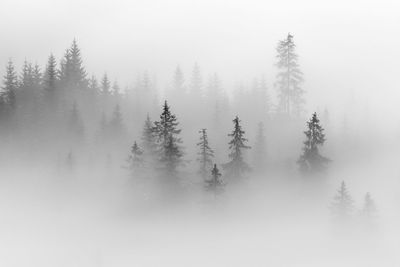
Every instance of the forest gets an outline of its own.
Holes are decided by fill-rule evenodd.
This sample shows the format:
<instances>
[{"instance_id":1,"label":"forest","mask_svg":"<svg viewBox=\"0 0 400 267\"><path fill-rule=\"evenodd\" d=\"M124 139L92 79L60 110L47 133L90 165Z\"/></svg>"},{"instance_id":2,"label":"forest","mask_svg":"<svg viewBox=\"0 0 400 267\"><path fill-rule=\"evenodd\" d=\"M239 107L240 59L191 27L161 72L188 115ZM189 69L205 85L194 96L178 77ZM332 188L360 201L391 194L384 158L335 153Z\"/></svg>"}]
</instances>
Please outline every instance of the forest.
<instances>
[{"instance_id":1,"label":"forest","mask_svg":"<svg viewBox=\"0 0 400 267\"><path fill-rule=\"evenodd\" d=\"M361 243L364 249L379 259L384 253L375 247L382 232L382 220L395 209L392 200L379 185L383 175L392 175L392 150L373 128L373 122L366 120L357 123L353 113L341 113L323 106L309 111L307 104L308 92L303 83L307 77L301 66L302 55L298 53L294 35L288 32L277 41L273 65L277 75L268 81L264 75L255 75L254 80L237 83L229 89L217 73L207 73L196 61L188 71L177 65L166 86L162 86L153 73L147 70L132 77L132 84L124 85L106 72L98 78L86 69L78 39L74 39L60 59L50 54L44 67L28 60L16 63L10 58L4 68L0 99L0 153L2 214L7 217L5 225L18 225L10 234L3 233L12 245L26 235L39 242L39 255L53 245L53 254L42 267L57 263L63 246L73 251L74 243L85 240L81 250L64 257L65 266L128 266L128 262L143 263L135 266L162 266L157 257L148 262L149 251L155 248L159 256L170 264L176 261L179 267L192 262L195 250L202 250L217 258L210 264L204 259L186 266L227 266L224 257L207 246L213 244L220 250L235 236L250 249L275 249L273 242L264 245L264 238L275 240L283 254L287 245L279 244L279 240L290 242L286 250L294 252L294 259L281 259L279 255L272 255L264 262L259 253L251 259L228 256L231 266L253 266L261 262L282 264L265 266L295 266L294 261L308 262L314 257L316 263L325 262L326 257L333 259L333 250L345 255ZM132 257L121 256L113 246L120 246L121 251L129 251L129 242L136 243ZM182 249L177 244L191 244L180 261L174 249ZM349 256L357 267L360 262L357 254ZM130 227L141 229L147 234L130 232ZM301 248L303 242L317 251ZM379 180L365 179L378 174ZM247 231L241 238L237 237L239 231ZM239 253L240 249L231 247L232 253ZM211 235L222 235L218 242ZM355 243L345 243L348 237ZM59 240L53 240L52 235L59 236ZM397 242L389 238L390 245Z\"/></svg>"}]
</instances>

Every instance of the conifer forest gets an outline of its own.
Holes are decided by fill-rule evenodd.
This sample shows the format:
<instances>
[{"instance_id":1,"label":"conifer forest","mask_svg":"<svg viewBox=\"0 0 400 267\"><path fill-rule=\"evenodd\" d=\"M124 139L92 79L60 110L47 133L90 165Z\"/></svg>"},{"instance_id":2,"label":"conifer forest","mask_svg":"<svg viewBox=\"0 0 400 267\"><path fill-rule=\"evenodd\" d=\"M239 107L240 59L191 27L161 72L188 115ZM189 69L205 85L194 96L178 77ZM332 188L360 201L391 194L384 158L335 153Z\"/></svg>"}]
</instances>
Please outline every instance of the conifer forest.
<instances>
[{"instance_id":1,"label":"conifer forest","mask_svg":"<svg viewBox=\"0 0 400 267\"><path fill-rule=\"evenodd\" d=\"M30 267L193 266L206 267L263 266L306 267L335 266L399 266L400 224L400 141L399 93L396 73L400 42L398 32L400 4L390 0L358 2L341 0L327 4L313 0L292 1L160 0L141 1L47 0L1 0L0 31L2 37L0 54L0 266Z\"/></svg>"}]
</instances>

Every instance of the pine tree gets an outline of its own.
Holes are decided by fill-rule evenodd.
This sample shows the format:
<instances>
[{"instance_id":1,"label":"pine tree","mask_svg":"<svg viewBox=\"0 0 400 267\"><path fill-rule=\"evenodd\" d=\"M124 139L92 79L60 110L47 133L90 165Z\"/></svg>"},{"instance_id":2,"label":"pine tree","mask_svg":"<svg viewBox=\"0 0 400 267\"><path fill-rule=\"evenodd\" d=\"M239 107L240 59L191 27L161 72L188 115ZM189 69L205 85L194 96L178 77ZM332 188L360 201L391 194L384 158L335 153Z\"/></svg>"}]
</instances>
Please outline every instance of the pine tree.
<instances>
[{"instance_id":1,"label":"pine tree","mask_svg":"<svg viewBox=\"0 0 400 267\"><path fill-rule=\"evenodd\" d=\"M120 96L120 89L119 85L117 81L114 81L112 88L112 90L113 96L117 98L117 100Z\"/></svg>"},{"instance_id":2,"label":"pine tree","mask_svg":"<svg viewBox=\"0 0 400 267\"><path fill-rule=\"evenodd\" d=\"M72 140L72 141L77 142L78 142L82 141L84 134L84 128L83 124L78 107L76 103L77 102L74 102L72 108L69 119L68 125L68 129L71 134Z\"/></svg>"},{"instance_id":3,"label":"pine tree","mask_svg":"<svg viewBox=\"0 0 400 267\"><path fill-rule=\"evenodd\" d=\"M211 171L211 179L205 180L207 189L211 190L216 194L219 189L223 186L223 182L221 178L222 175L217 167L217 166L215 163Z\"/></svg>"},{"instance_id":4,"label":"pine tree","mask_svg":"<svg viewBox=\"0 0 400 267\"><path fill-rule=\"evenodd\" d=\"M26 108L28 104L28 103L32 102L32 98L34 97L33 78L33 68L32 63L31 63L26 60L25 60L23 65L17 92L16 96L16 100L18 103L19 107L21 107L25 110L23 111L26 112Z\"/></svg>"},{"instance_id":5,"label":"pine tree","mask_svg":"<svg viewBox=\"0 0 400 267\"><path fill-rule=\"evenodd\" d=\"M55 108L56 104L56 97L57 73L57 69L55 57L51 54L48 59L48 60L45 72L44 79L43 90L44 88L45 101L53 108Z\"/></svg>"},{"instance_id":6,"label":"pine tree","mask_svg":"<svg viewBox=\"0 0 400 267\"><path fill-rule=\"evenodd\" d=\"M308 123L307 121L308 130L303 133L306 135L306 141L303 142L304 145L302 154L297 162L299 163L300 171L304 174L309 174L318 172L322 171L326 169L326 165L330 160L325 157L320 155L318 147L323 145L326 140L324 134L324 130L320 124L316 113L313 113L312 117Z\"/></svg>"},{"instance_id":7,"label":"pine tree","mask_svg":"<svg viewBox=\"0 0 400 267\"><path fill-rule=\"evenodd\" d=\"M15 112L17 106L16 99L16 93L18 86L17 74L16 74L13 62L12 62L10 58L6 67L6 73L3 80L3 85L2 89L3 89L2 95L8 111L10 115L11 114Z\"/></svg>"},{"instance_id":8,"label":"pine tree","mask_svg":"<svg viewBox=\"0 0 400 267\"><path fill-rule=\"evenodd\" d=\"M106 73L103 76L101 83L101 94L106 97L110 95L111 95L111 89L110 91L111 87L110 82Z\"/></svg>"},{"instance_id":9,"label":"pine tree","mask_svg":"<svg viewBox=\"0 0 400 267\"><path fill-rule=\"evenodd\" d=\"M196 63L193 68L190 86L190 94L196 98L200 97L202 94L203 86L203 82L201 74L199 65Z\"/></svg>"},{"instance_id":10,"label":"pine tree","mask_svg":"<svg viewBox=\"0 0 400 267\"><path fill-rule=\"evenodd\" d=\"M164 165L162 168L167 175L176 175L177 167L182 164L182 160L183 154L180 145L183 142L179 136L181 130L177 128L179 124L175 115L171 113L170 108L168 105L167 101L164 102L162 114L160 116L160 120L155 122L154 130L156 134L156 138L158 146L159 158L160 163Z\"/></svg>"},{"instance_id":11,"label":"pine tree","mask_svg":"<svg viewBox=\"0 0 400 267\"><path fill-rule=\"evenodd\" d=\"M243 157L244 149L250 149L250 146L244 145L248 140L244 136L245 132L242 128L238 117L237 115L233 121L234 125L234 129L232 133L227 135L233 139L228 143L231 151L229 155L230 162L223 164L223 168L227 171L227 176L237 178L241 178L244 173L250 171L250 168L246 162L245 162Z\"/></svg>"},{"instance_id":12,"label":"pine tree","mask_svg":"<svg viewBox=\"0 0 400 267\"><path fill-rule=\"evenodd\" d=\"M119 104L117 104L114 109L109 125L110 129L110 133L116 137L120 137L124 135L125 133L125 127L123 121L121 110Z\"/></svg>"},{"instance_id":13,"label":"pine tree","mask_svg":"<svg viewBox=\"0 0 400 267\"><path fill-rule=\"evenodd\" d=\"M87 84L87 82L86 78L87 74L84 67L83 66L81 57L81 53L76 41L76 39L74 39L71 46L69 50L70 52L70 61L71 67L70 69L71 73L72 85L82 89L82 88L86 88Z\"/></svg>"},{"instance_id":14,"label":"pine tree","mask_svg":"<svg viewBox=\"0 0 400 267\"><path fill-rule=\"evenodd\" d=\"M99 129L98 136L99 137L101 141L106 141L109 136L109 132L108 123L105 112L103 110L101 118L100 123Z\"/></svg>"},{"instance_id":15,"label":"pine tree","mask_svg":"<svg viewBox=\"0 0 400 267\"><path fill-rule=\"evenodd\" d=\"M203 178L204 179L206 178L212 165L212 160L214 157L214 151L210 148L208 140L207 131L206 129L202 129L198 132L202 135L200 135L200 140L197 144L197 147L198 145L200 151L198 153L199 156L198 159L200 166L199 172Z\"/></svg>"},{"instance_id":16,"label":"pine tree","mask_svg":"<svg viewBox=\"0 0 400 267\"><path fill-rule=\"evenodd\" d=\"M66 49L63 57L61 60L60 64L59 77L60 85L64 86L62 87L68 86L71 79L71 56L70 49Z\"/></svg>"},{"instance_id":17,"label":"pine tree","mask_svg":"<svg viewBox=\"0 0 400 267\"><path fill-rule=\"evenodd\" d=\"M174 74L173 85L173 90L174 96L178 96L183 94L185 90L184 85L184 76L179 66L177 66Z\"/></svg>"},{"instance_id":18,"label":"pine tree","mask_svg":"<svg viewBox=\"0 0 400 267\"><path fill-rule=\"evenodd\" d=\"M155 132L152 121L151 120L149 114L147 114L146 120L145 120L142 132L141 142L141 146L142 146L144 151L144 155L147 159L147 161L152 161L155 159L157 152L157 148Z\"/></svg>"},{"instance_id":19,"label":"pine tree","mask_svg":"<svg viewBox=\"0 0 400 267\"><path fill-rule=\"evenodd\" d=\"M143 166L143 151L138 145L136 140L131 148L131 153L128 160L130 169L133 171L136 171Z\"/></svg>"},{"instance_id":20,"label":"pine tree","mask_svg":"<svg viewBox=\"0 0 400 267\"><path fill-rule=\"evenodd\" d=\"M353 210L353 204L354 202L347 189L344 181L343 180L340 187L337 191L337 193L334 197L334 201L331 205L331 211L334 218L335 219L340 220L344 220L349 219Z\"/></svg>"},{"instance_id":21,"label":"pine tree","mask_svg":"<svg viewBox=\"0 0 400 267\"><path fill-rule=\"evenodd\" d=\"M92 75L88 83L88 87L90 91L93 95L98 93L99 89L99 85L97 80L95 76L93 75Z\"/></svg>"},{"instance_id":22,"label":"pine tree","mask_svg":"<svg viewBox=\"0 0 400 267\"><path fill-rule=\"evenodd\" d=\"M258 125L258 129L256 139L254 146L254 163L255 167L259 170L263 170L265 168L266 158L266 144L264 132L264 126L262 122L261 121Z\"/></svg>"},{"instance_id":23,"label":"pine tree","mask_svg":"<svg viewBox=\"0 0 400 267\"><path fill-rule=\"evenodd\" d=\"M305 102L303 97L304 91L301 87L303 80L303 74L299 67L298 56L295 51L295 45L293 40L293 36L289 33L286 39L279 42L277 48L277 55L278 61L276 65L278 67L279 71L276 84L278 89L279 103L278 109L283 114L290 116L299 117L303 111L303 106Z\"/></svg>"},{"instance_id":24,"label":"pine tree","mask_svg":"<svg viewBox=\"0 0 400 267\"><path fill-rule=\"evenodd\" d=\"M365 194L364 200L364 204L363 208L361 212L363 218L367 220L373 220L376 215L377 210L375 204L374 200L372 198L370 193L369 192Z\"/></svg>"}]
</instances>

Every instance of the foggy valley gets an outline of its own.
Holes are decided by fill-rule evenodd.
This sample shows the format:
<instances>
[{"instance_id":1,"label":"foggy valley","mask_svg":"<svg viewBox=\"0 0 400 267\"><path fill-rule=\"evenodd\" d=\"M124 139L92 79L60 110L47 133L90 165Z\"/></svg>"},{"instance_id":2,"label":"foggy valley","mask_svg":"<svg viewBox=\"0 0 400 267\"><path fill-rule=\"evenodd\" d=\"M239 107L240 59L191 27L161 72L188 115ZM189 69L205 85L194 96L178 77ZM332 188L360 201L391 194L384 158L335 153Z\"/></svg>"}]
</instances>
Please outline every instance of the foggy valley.
<instances>
[{"instance_id":1,"label":"foggy valley","mask_svg":"<svg viewBox=\"0 0 400 267\"><path fill-rule=\"evenodd\" d=\"M314 0L274 2L252 1L157 1L61 1L38 0L3 0L0 18L3 38L0 60L2 67L0 97L0 266L66 267L157 266L399 266L400 260L397 250L400 244L400 191L398 89L396 72L400 41L397 36L399 21L396 11L400 6L394 1L339 1L326 6Z\"/></svg>"}]
</instances>

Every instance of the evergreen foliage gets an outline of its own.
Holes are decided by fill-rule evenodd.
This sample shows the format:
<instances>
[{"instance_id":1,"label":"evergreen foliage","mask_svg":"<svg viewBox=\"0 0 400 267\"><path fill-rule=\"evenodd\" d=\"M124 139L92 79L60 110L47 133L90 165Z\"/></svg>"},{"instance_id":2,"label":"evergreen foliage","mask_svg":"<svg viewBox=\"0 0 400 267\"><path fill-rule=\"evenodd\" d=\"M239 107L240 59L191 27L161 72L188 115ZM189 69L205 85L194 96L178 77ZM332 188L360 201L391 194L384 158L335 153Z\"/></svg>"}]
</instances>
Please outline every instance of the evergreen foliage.
<instances>
[{"instance_id":1,"label":"evergreen foliage","mask_svg":"<svg viewBox=\"0 0 400 267\"><path fill-rule=\"evenodd\" d=\"M343 180L340 187L337 191L337 193L334 197L334 200L331 205L331 211L334 218L335 219L340 220L344 220L349 219L349 218L352 214L353 208L353 204L354 202L347 189L346 185L344 181Z\"/></svg>"},{"instance_id":2,"label":"evergreen foliage","mask_svg":"<svg viewBox=\"0 0 400 267\"><path fill-rule=\"evenodd\" d=\"M250 147L245 144L248 140L244 136L245 132L242 128L238 117L237 115L233 121L234 125L234 129L232 133L227 135L233 139L228 143L230 151L231 151L229 155L230 161L222 166L227 171L227 176L232 177L240 178L246 172L250 171L250 167L248 165L244 160L244 156L243 154L245 149L250 149Z\"/></svg>"},{"instance_id":3,"label":"evergreen foliage","mask_svg":"<svg viewBox=\"0 0 400 267\"><path fill-rule=\"evenodd\" d=\"M298 160L300 171L304 174L309 174L318 172L326 170L326 165L330 160L325 157L320 155L318 147L322 146L326 141L325 137L324 130L321 125L316 113L313 113L312 118L307 123L308 130L303 133L306 135L306 141L303 142L304 145L302 154Z\"/></svg>"},{"instance_id":4,"label":"evergreen foliage","mask_svg":"<svg viewBox=\"0 0 400 267\"><path fill-rule=\"evenodd\" d=\"M293 36L289 33L286 39L279 41L277 48L277 57L278 61L276 65L278 67L279 71L276 84L278 91L279 102L278 107L278 111L289 116L299 117L303 111L303 106L305 102L303 97L304 91L301 87L303 80L303 74L299 67L298 58L295 49L295 45L293 40Z\"/></svg>"},{"instance_id":5,"label":"evergreen foliage","mask_svg":"<svg viewBox=\"0 0 400 267\"><path fill-rule=\"evenodd\" d=\"M204 180L207 176L212 165L212 160L214 157L214 151L210 148L208 140L207 131L206 129L202 129L198 132L202 135L200 135L200 141L196 144L199 148L198 157L199 155L198 160L200 164L199 174L202 176Z\"/></svg>"},{"instance_id":6,"label":"evergreen foliage","mask_svg":"<svg viewBox=\"0 0 400 267\"><path fill-rule=\"evenodd\" d=\"M177 128L179 124L175 115L171 113L170 108L168 105L167 101L165 101L163 106L163 110L159 121L154 122L155 126L154 129L158 146L159 162L164 166L160 167L168 174L172 175L176 174L178 166L182 164L182 160L183 154L180 145L183 142L179 136L182 130Z\"/></svg>"}]
</instances>

